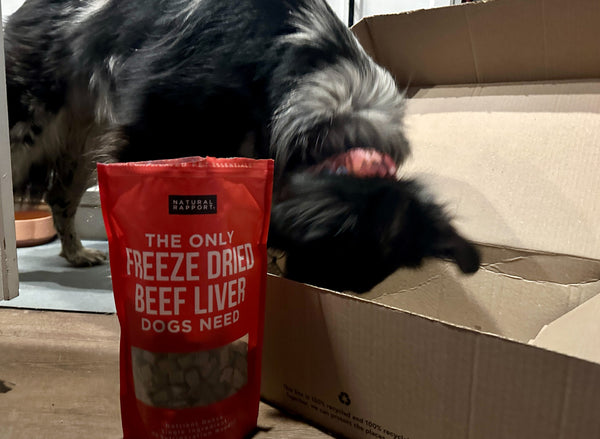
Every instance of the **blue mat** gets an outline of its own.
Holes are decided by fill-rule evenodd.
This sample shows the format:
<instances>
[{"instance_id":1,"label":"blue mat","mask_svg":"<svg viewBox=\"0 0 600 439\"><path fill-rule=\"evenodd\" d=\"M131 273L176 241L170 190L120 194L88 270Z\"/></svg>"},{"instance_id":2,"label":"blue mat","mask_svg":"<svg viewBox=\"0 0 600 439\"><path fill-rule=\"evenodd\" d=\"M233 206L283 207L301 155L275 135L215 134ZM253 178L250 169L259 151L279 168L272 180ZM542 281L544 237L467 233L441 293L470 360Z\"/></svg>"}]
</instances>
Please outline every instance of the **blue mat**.
<instances>
[{"instance_id":1,"label":"blue mat","mask_svg":"<svg viewBox=\"0 0 600 439\"><path fill-rule=\"evenodd\" d=\"M60 257L60 241L56 240L50 243L40 246L17 249L19 274L19 296L8 301L0 301L0 307L27 308L45 310L78 311L100 313L115 313L115 307L110 276L109 262L98 266L85 268L75 268L69 265L64 258ZM108 253L108 243L104 241L83 241L84 246L102 250Z\"/></svg>"}]
</instances>

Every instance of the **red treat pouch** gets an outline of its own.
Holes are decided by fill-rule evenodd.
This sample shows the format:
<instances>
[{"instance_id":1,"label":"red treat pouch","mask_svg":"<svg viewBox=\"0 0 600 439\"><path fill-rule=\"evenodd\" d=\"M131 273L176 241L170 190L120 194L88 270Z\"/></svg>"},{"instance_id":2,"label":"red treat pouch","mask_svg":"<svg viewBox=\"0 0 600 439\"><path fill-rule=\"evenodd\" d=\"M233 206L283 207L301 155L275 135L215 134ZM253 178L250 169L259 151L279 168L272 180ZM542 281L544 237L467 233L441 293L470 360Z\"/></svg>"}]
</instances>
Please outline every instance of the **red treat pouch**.
<instances>
[{"instance_id":1,"label":"red treat pouch","mask_svg":"<svg viewBox=\"0 0 600 439\"><path fill-rule=\"evenodd\" d=\"M165 439L242 438L254 429L258 414L266 274L266 249L272 192L273 162L269 160L192 158L132 163L98 164L98 176L103 214L109 242L110 264L115 301L121 329L120 360L121 411L124 439Z\"/></svg>"}]
</instances>

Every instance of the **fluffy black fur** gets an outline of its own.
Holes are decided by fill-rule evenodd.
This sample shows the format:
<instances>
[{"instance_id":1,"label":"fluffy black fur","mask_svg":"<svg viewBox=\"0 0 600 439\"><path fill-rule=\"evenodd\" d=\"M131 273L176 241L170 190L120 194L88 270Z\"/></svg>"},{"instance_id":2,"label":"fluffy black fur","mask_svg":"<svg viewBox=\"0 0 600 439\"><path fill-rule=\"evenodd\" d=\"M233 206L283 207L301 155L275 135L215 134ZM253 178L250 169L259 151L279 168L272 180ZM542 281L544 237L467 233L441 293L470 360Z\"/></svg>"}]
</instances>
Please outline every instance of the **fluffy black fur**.
<instances>
[{"instance_id":1,"label":"fluffy black fur","mask_svg":"<svg viewBox=\"0 0 600 439\"><path fill-rule=\"evenodd\" d=\"M399 266L418 266L424 257L449 257L467 274L478 269L478 252L454 230L439 206L429 200L415 182L314 174L308 168L353 147L369 147L391 156L399 166L410 152L402 128L403 100L388 72L373 63L351 33L322 0L29 0L7 20L5 38L11 148L15 193L20 198L46 199L52 208L55 224L62 240L63 256L76 266L99 264L106 255L82 247L74 229L73 217L97 161L134 161L195 155L273 157L277 165L270 245L286 251L288 277L336 289L367 290Z\"/></svg>"},{"instance_id":2,"label":"fluffy black fur","mask_svg":"<svg viewBox=\"0 0 600 439\"><path fill-rule=\"evenodd\" d=\"M287 250L286 263L287 276L305 282L337 290L367 291L399 267L418 267L425 257L441 257L456 261L463 273L472 273L478 270L479 258L472 245L459 236L437 204L427 199L423 190L416 181L397 182L387 179L370 179L366 182L349 176L323 176L317 179L305 174L292 177L293 194L287 199L273 206L270 240L273 245Z\"/></svg>"}]
</instances>

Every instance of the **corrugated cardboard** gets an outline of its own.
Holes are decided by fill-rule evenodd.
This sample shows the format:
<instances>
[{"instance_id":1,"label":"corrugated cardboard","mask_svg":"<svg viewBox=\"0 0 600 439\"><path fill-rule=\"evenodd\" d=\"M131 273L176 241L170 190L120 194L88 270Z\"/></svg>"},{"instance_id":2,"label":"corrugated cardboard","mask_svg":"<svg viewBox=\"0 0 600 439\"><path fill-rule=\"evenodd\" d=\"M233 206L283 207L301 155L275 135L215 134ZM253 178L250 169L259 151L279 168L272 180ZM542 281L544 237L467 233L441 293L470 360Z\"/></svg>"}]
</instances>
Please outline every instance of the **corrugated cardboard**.
<instances>
[{"instance_id":1,"label":"corrugated cardboard","mask_svg":"<svg viewBox=\"0 0 600 439\"><path fill-rule=\"evenodd\" d=\"M453 215L458 229L481 246L483 261L481 271L467 278L445 261L429 261L421 270L399 270L363 296L328 291L270 276L268 289L263 368L263 397L338 434L354 438L511 438L600 438L600 149L600 4L594 0L497 0L410 13L367 18L353 28L367 51L393 72L402 88L409 87L406 120L407 135L413 146L413 156L401 172L422 180Z\"/></svg>"},{"instance_id":2,"label":"corrugated cardboard","mask_svg":"<svg viewBox=\"0 0 600 439\"><path fill-rule=\"evenodd\" d=\"M535 253L481 246L483 265L476 276L463 276L452 264L440 261L430 261L420 270L399 270L362 297L380 303L458 325L498 335L525 343L534 338L542 328L596 295L600 292L600 262L571 257Z\"/></svg>"},{"instance_id":3,"label":"corrugated cardboard","mask_svg":"<svg viewBox=\"0 0 600 439\"><path fill-rule=\"evenodd\" d=\"M413 145L413 156L405 170L408 175L419 174L456 214L458 223L471 238L478 242L600 259L600 207L598 191L600 184L600 149L596 146L600 140L600 80L540 83L500 84L466 86L438 87L416 91L407 108L407 134Z\"/></svg>"},{"instance_id":4,"label":"corrugated cardboard","mask_svg":"<svg viewBox=\"0 0 600 439\"><path fill-rule=\"evenodd\" d=\"M600 326L597 319L600 315L600 293L568 313L545 326L531 343L536 346L544 347L550 349L600 364L600 350L597 345L600 343Z\"/></svg>"},{"instance_id":5,"label":"corrugated cardboard","mask_svg":"<svg viewBox=\"0 0 600 439\"><path fill-rule=\"evenodd\" d=\"M423 10L402 14L367 17L354 27L355 33L367 51L378 63L386 66L396 77L400 85L417 85L462 84L594 78L600 77L600 47L597 43L600 18L600 3L589 0L497 0L440 9L439 11Z\"/></svg>"},{"instance_id":6,"label":"corrugated cardboard","mask_svg":"<svg viewBox=\"0 0 600 439\"><path fill-rule=\"evenodd\" d=\"M270 277L263 361L263 398L345 437L424 438L596 438L600 436L600 397L600 365L573 358L415 314L360 299L291 282L278 277Z\"/></svg>"}]
</instances>

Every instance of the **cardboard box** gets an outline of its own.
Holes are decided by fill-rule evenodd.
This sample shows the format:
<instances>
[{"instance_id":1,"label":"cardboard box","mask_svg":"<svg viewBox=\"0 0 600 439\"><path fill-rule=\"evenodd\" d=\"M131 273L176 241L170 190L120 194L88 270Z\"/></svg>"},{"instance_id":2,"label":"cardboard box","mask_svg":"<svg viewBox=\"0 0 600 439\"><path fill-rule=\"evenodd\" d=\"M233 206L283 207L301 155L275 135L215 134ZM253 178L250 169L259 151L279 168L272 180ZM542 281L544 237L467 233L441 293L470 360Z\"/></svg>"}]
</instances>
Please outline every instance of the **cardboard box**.
<instances>
[{"instance_id":1,"label":"cardboard box","mask_svg":"<svg viewBox=\"0 0 600 439\"><path fill-rule=\"evenodd\" d=\"M476 276L466 277L445 261L430 261L420 270L399 270L364 296L328 291L270 276L267 297L262 394L266 400L342 436L355 438L472 439L600 438L600 154L600 2L593 0L498 0L366 19L353 28L367 51L394 74L402 88L409 84L406 127L414 152L403 173L421 178L454 215L457 228L481 246L484 264Z\"/></svg>"}]
</instances>

